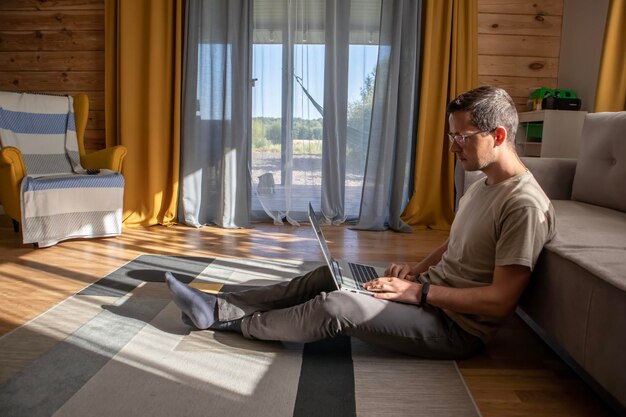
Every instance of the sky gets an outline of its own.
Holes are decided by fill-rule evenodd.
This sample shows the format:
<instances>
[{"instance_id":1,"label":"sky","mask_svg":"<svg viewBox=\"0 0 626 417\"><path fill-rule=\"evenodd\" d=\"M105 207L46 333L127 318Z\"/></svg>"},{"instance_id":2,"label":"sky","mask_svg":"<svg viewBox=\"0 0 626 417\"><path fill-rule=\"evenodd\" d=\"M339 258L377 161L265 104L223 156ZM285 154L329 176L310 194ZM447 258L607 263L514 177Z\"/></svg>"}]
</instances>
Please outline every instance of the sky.
<instances>
[{"instance_id":1,"label":"sky","mask_svg":"<svg viewBox=\"0 0 626 417\"><path fill-rule=\"evenodd\" d=\"M257 79L253 92L253 117L281 117L282 85L282 44L255 44L253 51L253 78ZM319 104L323 106L324 45L305 45L296 45L294 57L295 68L294 73L302 78L304 86ZM348 101L352 102L359 98L360 90L367 75L375 68L378 50L377 45L351 45L349 53L349 72ZM322 117L304 94L301 87L294 81L294 100L296 104L294 111L294 118L316 119Z\"/></svg>"}]
</instances>

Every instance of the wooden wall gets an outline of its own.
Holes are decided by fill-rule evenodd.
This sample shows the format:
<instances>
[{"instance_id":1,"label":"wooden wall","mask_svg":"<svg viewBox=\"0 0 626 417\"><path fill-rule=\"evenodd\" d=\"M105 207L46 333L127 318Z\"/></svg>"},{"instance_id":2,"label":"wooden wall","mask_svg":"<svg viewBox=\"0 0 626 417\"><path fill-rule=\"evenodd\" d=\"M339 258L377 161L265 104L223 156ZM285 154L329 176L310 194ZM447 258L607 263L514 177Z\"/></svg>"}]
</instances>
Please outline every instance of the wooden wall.
<instances>
[{"instance_id":1,"label":"wooden wall","mask_svg":"<svg viewBox=\"0 0 626 417\"><path fill-rule=\"evenodd\" d=\"M91 106L86 135L86 145L89 150L104 148L104 0L0 0L0 90L69 93L85 92L89 95ZM540 86L557 87L557 80L563 5L563 0L478 0L479 10L478 21L479 25L478 44L479 83L504 87L514 98L520 111L524 111L529 91Z\"/></svg>"},{"instance_id":2,"label":"wooden wall","mask_svg":"<svg viewBox=\"0 0 626 417\"><path fill-rule=\"evenodd\" d=\"M88 94L90 101L90 111L85 140L86 147L90 150L104 148L104 0L0 0L0 91L19 91L46 92L58 94L72 94L83 92Z\"/></svg>"},{"instance_id":3,"label":"wooden wall","mask_svg":"<svg viewBox=\"0 0 626 417\"><path fill-rule=\"evenodd\" d=\"M479 53L478 62L479 84L498 86L507 90L516 102L518 111L525 111L529 93L537 87L545 86L556 89L558 70L563 10L563 0L478 0L478 47Z\"/></svg>"}]
</instances>

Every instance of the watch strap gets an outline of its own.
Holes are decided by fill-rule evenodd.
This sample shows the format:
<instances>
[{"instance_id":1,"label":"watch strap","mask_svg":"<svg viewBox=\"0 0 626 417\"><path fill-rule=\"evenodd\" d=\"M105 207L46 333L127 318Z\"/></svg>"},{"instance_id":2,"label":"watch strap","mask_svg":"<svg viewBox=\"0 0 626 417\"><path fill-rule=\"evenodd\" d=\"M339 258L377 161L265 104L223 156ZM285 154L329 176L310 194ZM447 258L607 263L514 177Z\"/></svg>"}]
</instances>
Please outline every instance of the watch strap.
<instances>
[{"instance_id":1,"label":"watch strap","mask_svg":"<svg viewBox=\"0 0 626 417\"><path fill-rule=\"evenodd\" d=\"M427 298L430 286L430 282L424 282L422 285L420 303L420 305L427 305Z\"/></svg>"}]
</instances>

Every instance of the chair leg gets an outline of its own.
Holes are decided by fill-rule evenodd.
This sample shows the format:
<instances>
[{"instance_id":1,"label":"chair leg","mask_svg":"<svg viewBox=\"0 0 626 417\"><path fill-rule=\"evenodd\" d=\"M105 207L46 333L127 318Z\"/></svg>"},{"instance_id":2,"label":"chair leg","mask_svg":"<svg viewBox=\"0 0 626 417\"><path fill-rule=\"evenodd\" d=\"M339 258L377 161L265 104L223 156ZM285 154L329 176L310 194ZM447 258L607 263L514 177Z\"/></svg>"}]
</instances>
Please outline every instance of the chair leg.
<instances>
[{"instance_id":1,"label":"chair leg","mask_svg":"<svg viewBox=\"0 0 626 417\"><path fill-rule=\"evenodd\" d=\"M19 227L20 225L18 221L14 219L11 219L12 221L14 232L18 233L19 231Z\"/></svg>"}]
</instances>

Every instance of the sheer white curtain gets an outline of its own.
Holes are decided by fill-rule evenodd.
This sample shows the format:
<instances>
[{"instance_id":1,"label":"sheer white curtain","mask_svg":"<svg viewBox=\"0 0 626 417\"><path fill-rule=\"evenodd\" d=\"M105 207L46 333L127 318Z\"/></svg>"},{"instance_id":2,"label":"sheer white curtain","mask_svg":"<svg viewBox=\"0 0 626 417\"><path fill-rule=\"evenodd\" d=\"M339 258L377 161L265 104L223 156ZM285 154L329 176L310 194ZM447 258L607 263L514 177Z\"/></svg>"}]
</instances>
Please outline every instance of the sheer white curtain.
<instances>
[{"instance_id":1,"label":"sheer white curtain","mask_svg":"<svg viewBox=\"0 0 626 417\"><path fill-rule=\"evenodd\" d=\"M365 164L367 154L372 102L378 56L381 9L381 0L332 0L322 1L300 0L254 0L252 78L254 82L252 94L252 207L254 219L268 215L279 225L285 220L293 224L306 219L306 208L309 201L319 208L328 222L341 223L348 219L356 219L359 214Z\"/></svg>"},{"instance_id":2,"label":"sheer white curtain","mask_svg":"<svg viewBox=\"0 0 626 417\"><path fill-rule=\"evenodd\" d=\"M418 0L383 0L380 44L370 132L359 221L355 228L366 230L383 230L389 228L398 231L409 232L413 229L400 218L402 213L409 202L413 169L413 158L415 146L417 119L417 91L419 83L418 63L420 54L420 19L422 2Z\"/></svg>"},{"instance_id":3,"label":"sheer white curtain","mask_svg":"<svg viewBox=\"0 0 626 417\"><path fill-rule=\"evenodd\" d=\"M228 228L245 227L250 225L250 117L250 44L251 1L247 0L187 0L186 5L186 20L183 74L183 93L180 206L179 213L180 220L186 224L198 227L207 224L214 224Z\"/></svg>"}]
</instances>

